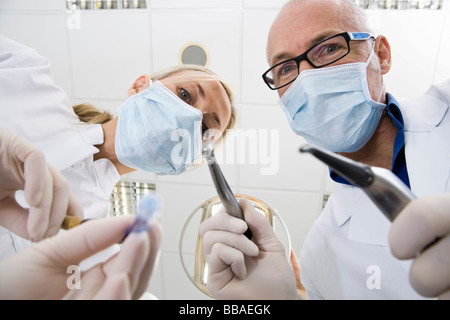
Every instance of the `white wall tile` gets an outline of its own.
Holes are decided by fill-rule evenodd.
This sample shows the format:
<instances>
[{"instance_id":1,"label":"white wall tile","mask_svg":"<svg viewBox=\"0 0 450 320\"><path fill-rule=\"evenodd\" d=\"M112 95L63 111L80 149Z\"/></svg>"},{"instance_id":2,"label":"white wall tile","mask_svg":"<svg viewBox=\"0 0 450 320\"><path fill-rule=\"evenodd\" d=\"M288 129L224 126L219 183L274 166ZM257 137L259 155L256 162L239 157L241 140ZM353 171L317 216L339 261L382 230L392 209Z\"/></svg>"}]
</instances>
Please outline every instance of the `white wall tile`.
<instances>
[{"instance_id":1,"label":"white wall tile","mask_svg":"<svg viewBox=\"0 0 450 320\"><path fill-rule=\"evenodd\" d=\"M61 1L49 0L29 1L31 0L1 0L0 5L0 10L8 10L31 11L54 11L52 10L59 11L64 11L66 8L66 1L62 0Z\"/></svg>"},{"instance_id":2,"label":"white wall tile","mask_svg":"<svg viewBox=\"0 0 450 320\"><path fill-rule=\"evenodd\" d=\"M157 183L158 178L157 178L156 174L146 171L142 170L138 170L121 176L121 180L130 181L148 182L151 183Z\"/></svg>"},{"instance_id":3,"label":"white wall tile","mask_svg":"<svg viewBox=\"0 0 450 320\"><path fill-rule=\"evenodd\" d=\"M243 38L242 65L242 103L272 104L276 104L278 100L277 92L269 89L264 82L261 75L269 68L266 55L266 48L267 36L272 22L278 13L279 9L271 9L269 10L246 10L244 13L242 34Z\"/></svg>"},{"instance_id":4,"label":"white wall tile","mask_svg":"<svg viewBox=\"0 0 450 320\"><path fill-rule=\"evenodd\" d=\"M244 0L244 7L249 8L280 8L290 0Z\"/></svg>"},{"instance_id":5,"label":"white wall tile","mask_svg":"<svg viewBox=\"0 0 450 320\"><path fill-rule=\"evenodd\" d=\"M160 182L157 186L157 190L161 194L163 201L163 214L161 218L164 229L162 248L163 251L178 252L179 241L182 229L189 215L202 203L206 200L217 195L216 190L212 187L176 184Z\"/></svg>"},{"instance_id":6,"label":"white wall tile","mask_svg":"<svg viewBox=\"0 0 450 320\"><path fill-rule=\"evenodd\" d=\"M209 170L207 165L208 164L205 163L196 165L187 171L179 175L158 176L159 181L163 182L180 183L197 185L200 184L204 185L213 186L213 184ZM239 166L233 163L228 164L221 161L222 159L220 151L216 156L219 166L229 185L233 188L237 186L238 182L238 172Z\"/></svg>"},{"instance_id":7,"label":"white wall tile","mask_svg":"<svg viewBox=\"0 0 450 320\"><path fill-rule=\"evenodd\" d=\"M182 0L150 0L150 6L152 9L165 8L174 8L178 9L183 8L195 8L199 9L212 8L240 8L242 5L242 0L227 0L226 2L222 0L192 0L188 1Z\"/></svg>"},{"instance_id":8,"label":"white wall tile","mask_svg":"<svg viewBox=\"0 0 450 320\"><path fill-rule=\"evenodd\" d=\"M385 10L367 11L370 17L374 28L377 32L385 35L390 43L392 52L392 67L389 73L385 77L387 90L395 96L400 97L414 96L425 92L433 82L434 73L437 54L440 44L445 15L444 11L410 10L405 11Z\"/></svg>"},{"instance_id":9,"label":"white wall tile","mask_svg":"<svg viewBox=\"0 0 450 320\"><path fill-rule=\"evenodd\" d=\"M324 184L324 193L326 194L330 194L333 192L334 184L334 183L330 176L329 169L327 166L324 166L324 175L325 179Z\"/></svg>"},{"instance_id":10,"label":"white wall tile","mask_svg":"<svg viewBox=\"0 0 450 320\"><path fill-rule=\"evenodd\" d=\"M162 266L163 280L165 284L165 295L163 299L178 300L207 300L211 298L199 290L186 275L182 267L178 254L174 253L164 253L161 260ZM193 265L193 260L189 262Z\"/></svg>"},{"instance_id":11,"label":"white wall tile","mask_svg":"<svg viewBox=\"0 0 450 320\"><path fill-rule=\"evenodd\" d=\"M119 107L126 101L125 97L122 99L96 99L95 106L101 110L104 110L108 111L114 115L116 115L116 112Z\"/></svg>"},{"instance_id":12,"label":"white wall tile","mask_svg":"<svg viewBox=\"0 0 450 320\"><path fill-rule=\"evenodd\" d=\"M46 12L39 14L24 13L19 11L13 12L4 12L0 11L0 34L22 43L37 50L39 54L49 59L52 65L52 70L55 83L61 87L70 97L71 89L71 80L70 58L68 46L66 24L66 14L50 14Z\"/></svg>"},{"instance_id":13,"label":"white wall tile","mask_svg":"<svg viewBox=\"0 0 450 320\"><path fill-rule=\"evenodd\" d=\"M80 29L69 30L69 36L73 75L73 98L122 99L127 99L127 90L134 81L143 74L150 72L150 65L151 57L148 14L144 11L134 11L119 10L97 11L81 10Z\"/></svg>"},{"instance_id":14,"label":"white wall tile","mask_svg":"<svg viewBox=\"0 0 450 320\"><path fill-rule=\"evenodd\" d=\"M194 42L202 44L206 49L209 55L209 63L208 67L229 83L235 88L239 88L241 60L241 34L240 30L241 22L240 14L239 10L219 11L210 10L186 11L173 9L169 11L157 10L152 13L151 24L153 59L153 68L156 70L179 64L180 51L186 44Z\"/></svg>"},{"instance_id":15,"label":"white wall tile","mask_svg":"<svg viewBox=\"0 0 450 320\"><path fill-rule=\"evenodd\" d=\"M436 62L435 72L434 74L433 83L437 83L445 80L450 78L450 58L449 60L450 54L450 4L447 2L447 11L444 25L441 36L440 46Z\"/></svg>"},{"instance_id":16,"label":"white wall tile","mask_svg":"<svg viewBox=\"0 0 450 320\"><path fill-rule=\"evenodd\" d=\"M310 156L299 153L299 148L306 141L292 132L282 110L278 105L264 106L250 106L244 105L242 109L242 127L247 136L256 136L257 142L250 142L255 139L246 139L245 144L247 152L246 162L240 166L240 174L239 179L241 187L251 187L287 190L320 191L322 184L322 164ZM256 164L250 163L252 154L257 159Z\"/></svg>"}]
</instances>

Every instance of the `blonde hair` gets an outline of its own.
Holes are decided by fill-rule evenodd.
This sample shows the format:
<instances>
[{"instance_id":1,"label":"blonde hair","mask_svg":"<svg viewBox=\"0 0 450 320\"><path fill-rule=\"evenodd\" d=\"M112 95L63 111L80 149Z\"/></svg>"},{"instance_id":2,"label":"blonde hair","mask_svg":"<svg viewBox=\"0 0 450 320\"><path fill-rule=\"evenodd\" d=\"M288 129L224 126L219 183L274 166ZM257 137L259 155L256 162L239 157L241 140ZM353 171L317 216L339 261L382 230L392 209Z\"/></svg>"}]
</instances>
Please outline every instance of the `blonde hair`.
<instances>
[{"instance_id":1,"label":"blonde hair","mask_svg":"<svg viewBox=\"0 0 450 320\"><path fill-rule=\"evenodd\" d=\"M113 115L107 111L101 111L97 108L90 104L86 103L75 105L72 107L75 113L78 117L81 122L88 124L102 124L107 122L113 119Z\"/></svg>"},{"instance_id":2,"label":"blonde hair","mask_svg":"<svg viewBox=\"0 0 450 320\"><path fill-rule=\"evenodd\" d=\"M156 72L149 75L150 79L153 81L161 80L170 75L187 70L194 71L200 71L213 76L219 81L225 90L231 104L231 116L223 135L224 138L227 130L233 128L236 122L237 115L235 107L233 105L234 96L233 91L229 85L222 79L209 69L205 67L196 65L183 64L181 65L170 67ZM81 103L83 104L74 105L73 109L81 122L89 124L103 124L113 119L113 115L107 111L102 111L90 104L86 103Z\"/></svg>"}]
</instances>

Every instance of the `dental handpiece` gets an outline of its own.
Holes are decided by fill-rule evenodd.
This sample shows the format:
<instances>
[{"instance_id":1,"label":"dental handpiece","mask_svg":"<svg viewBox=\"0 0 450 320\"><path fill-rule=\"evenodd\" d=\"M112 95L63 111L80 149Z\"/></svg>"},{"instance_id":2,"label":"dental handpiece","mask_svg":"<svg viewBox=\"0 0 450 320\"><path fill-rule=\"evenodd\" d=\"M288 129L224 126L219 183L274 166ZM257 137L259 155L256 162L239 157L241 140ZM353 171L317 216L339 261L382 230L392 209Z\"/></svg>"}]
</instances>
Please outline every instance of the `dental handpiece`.
<instances>
[{"instance_id":1,"label":"dental handpiece","mask_svg":"<svg viewBox=\"0 0 450 320\"><path fill-rule=\"evenodd\" d=\"M365 165L329 151L310 145L305 145L300 148L300 152L309 153L328 165L335 172L352 184L361 188L369 197L372 201L391 222L395 219L400 212L416 197L406 185L396 176L390 171L383 168Z\"/></svg>"},{"instance_id":2,"label":"dental handpiece","mask_svg":"<svg viewBox=\"0 0 450 320\"><path fill-rule=\"evenodd\" d=\"M219 197L227 213L231 215L240 219L245 220L241 209L219 166L217 163L214 152L215 148L214 144L210 141L206 141L208 142L203 143L202 149L202 153L205 158L207 162L212 179ZM244 234L251 240L251 232L249 228Z\"/></svg>"}]
</instances>

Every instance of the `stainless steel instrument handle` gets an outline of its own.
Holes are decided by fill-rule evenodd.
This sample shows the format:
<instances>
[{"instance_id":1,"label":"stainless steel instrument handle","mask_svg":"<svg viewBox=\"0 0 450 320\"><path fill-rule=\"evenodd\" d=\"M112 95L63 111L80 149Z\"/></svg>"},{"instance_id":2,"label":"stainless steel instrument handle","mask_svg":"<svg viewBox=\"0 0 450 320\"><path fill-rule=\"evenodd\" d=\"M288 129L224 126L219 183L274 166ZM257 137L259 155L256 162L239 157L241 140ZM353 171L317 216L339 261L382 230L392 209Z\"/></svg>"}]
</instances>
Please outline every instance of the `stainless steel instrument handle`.
<instances>
[{"instance_id":1,"label":"stainless steel instrument handle","mask_svg":"<svg viewBox=\"0 0 450 320\"><path fill-rule=\"evenodd\" d=\"M215 158L214 151L215 147L213 143L208 141L203 144L202 152L207 162L213 182L219 197L227 213L231 215L240 219L244 220L244 216L240 207L220 168ZM250 240L251 236L251 232L248 228L245 234Z\"/></svg>"}]
</instances>

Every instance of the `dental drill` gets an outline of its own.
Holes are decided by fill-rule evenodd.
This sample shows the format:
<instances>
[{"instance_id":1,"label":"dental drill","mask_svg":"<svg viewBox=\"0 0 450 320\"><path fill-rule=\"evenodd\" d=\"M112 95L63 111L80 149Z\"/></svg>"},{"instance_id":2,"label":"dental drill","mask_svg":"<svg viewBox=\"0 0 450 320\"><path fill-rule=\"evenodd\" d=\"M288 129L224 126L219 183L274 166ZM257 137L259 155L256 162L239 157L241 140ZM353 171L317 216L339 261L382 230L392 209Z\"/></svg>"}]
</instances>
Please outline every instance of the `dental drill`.
<instances>
[{"instance_id":1,"label":"dental drill","mask_svg":"<svg viewBox=\"0 0 450 320\"><path fill-rule=\"evenodd\" d=\"M352 184L361 188L369 197L373 202L391 222L395 219L400 212L405 208L408 203L416 198L409 188L396 176L390 171L386 169L378 167L370 166L357 162L332 152L310 145L305 145L300 148L300 152L305 153L309 153L329 166L335 172Z\"/></svg>"},{"instance_id":2,"label":"dental drill","mask_svg":"<svg viewBox=\"0 0 450 320\"><path fill-rule=\"evenodd\" d=\"M244 217L241 209L219 166L217 163L214 152L215 148L214 144L210 141L206 141L202 147L202 153L205 158L207 162L212 179L219 197L227 213L237 218L244 220ZM244 233L250 240L252 235L252 234L250 229L249 229Z\"/></svg>"}]
</instances>

